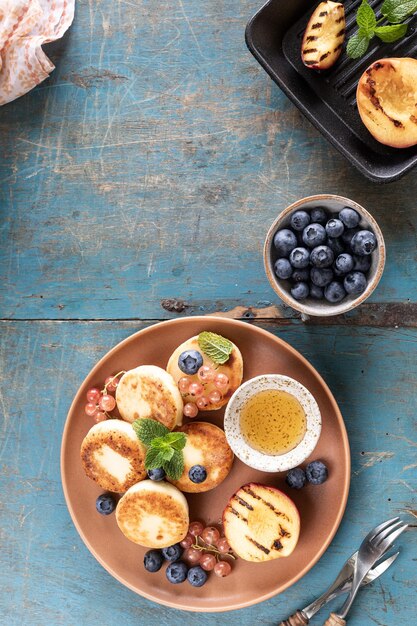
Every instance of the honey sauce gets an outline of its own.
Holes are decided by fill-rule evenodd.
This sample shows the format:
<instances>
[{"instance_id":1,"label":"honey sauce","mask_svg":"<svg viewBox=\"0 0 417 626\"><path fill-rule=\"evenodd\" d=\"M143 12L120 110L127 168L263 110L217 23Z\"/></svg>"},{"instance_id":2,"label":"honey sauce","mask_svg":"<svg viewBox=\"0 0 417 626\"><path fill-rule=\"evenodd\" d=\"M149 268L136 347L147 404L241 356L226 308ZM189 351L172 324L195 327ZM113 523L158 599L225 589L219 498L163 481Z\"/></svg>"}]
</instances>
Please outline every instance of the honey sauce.
<instances>
[{"instance_id":1,"label":"honey sauce","mask_svg":"<svg viewBox=\"0 0 417 626\"><path fill-rule=\"evenodd\" d=\"M242 434L248 445L264 454L273 455L279 455L288 452L297 446L303 440L306 430L306 417L300 402L291 394L285 391L270 389L257 392L247 400L241 409L240 418L240 425Z\"/></svg>"}]
</instances>

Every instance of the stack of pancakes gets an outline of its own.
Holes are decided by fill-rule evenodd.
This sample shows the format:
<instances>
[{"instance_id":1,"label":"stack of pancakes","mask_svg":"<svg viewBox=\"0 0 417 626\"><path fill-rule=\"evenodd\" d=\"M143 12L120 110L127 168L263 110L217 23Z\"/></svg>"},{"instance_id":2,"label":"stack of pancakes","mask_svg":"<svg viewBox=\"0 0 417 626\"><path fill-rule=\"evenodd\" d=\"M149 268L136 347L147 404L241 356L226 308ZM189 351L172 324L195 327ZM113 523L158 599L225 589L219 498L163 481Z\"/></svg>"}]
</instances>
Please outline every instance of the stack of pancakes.
<instances>
[{"instance_id":1,"label":"stack of pancakes","mask_svg":"<svg viewBox=\"0 0 417 626\"><path fill-rule=\"evenodd\" d=\"M189 522L188 504L182 492L193 493L205 492L218 486L229 474L233 461L233 455L222 429L208 422L192 422L182 426L183 403L194 400L180 394L177 381L184 375L178 367L178 356L186 350L199 350L196 336L177 347L169 361L167 371L153 365L142 365L125 373L120 380L116 392L117 407L122 419L109 419L94 425L84 438L81 448L81 459L86 475L107 491L124 494L118 502L116 513L116 519L120 529L129 540L144 546L158 548L169 546L183 539L187 533ZM157 482L148 480L145 466L146 448L139 440L131 423L142 417L157 420L170 430L177 430L186 434L187 439L184 451L184 470L180 479ZM215 410L224 405L241 382L243 365L241 353L235 345L227 363L216 367L217 371L227 374L230 383L228 391L218 404L210 406L209 410ZM189 471L193 465L201 465L206 469L207 477L202 483L196 484L189 479ZM210 358L203 354L204 364L214 365Z\"/></svg>"}]
</instances>

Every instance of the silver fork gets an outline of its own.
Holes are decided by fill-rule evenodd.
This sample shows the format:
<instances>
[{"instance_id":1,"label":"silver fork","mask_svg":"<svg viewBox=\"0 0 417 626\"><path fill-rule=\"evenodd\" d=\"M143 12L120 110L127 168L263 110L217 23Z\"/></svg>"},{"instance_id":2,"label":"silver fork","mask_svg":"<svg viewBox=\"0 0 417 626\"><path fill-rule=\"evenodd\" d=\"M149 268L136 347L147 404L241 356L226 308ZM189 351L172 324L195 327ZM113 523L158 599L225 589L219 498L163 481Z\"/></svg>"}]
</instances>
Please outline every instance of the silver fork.
<instances>
[{"instance_id":1,"label":"silver fork","mask_svg":"<svg viewBox=\"0 0 417 626\"><path fill-rule=\"evenodd\" d=\"M324 593L303 609L299 610L292 616L281 622L279 626L307 626L314 615L326 604L330 602L340 595L350 592L352 582L353 572L356 562L358 552L355 552L345 563L339 574L334 582ZM367 585L375 580L383 574L394 562L399 555L399 551L390 556L371 569L363 581L361 586Z\"/></svg>"},{"instance_id":2,"label":"silver fork","mask_svg":"<svg viewBox=\"0 0 417 626\"><path fill-rule=\"evenodd\" d=\"M362 582L372 567L391 546L394 542L409 525L404 523L397 517L381 524L370 531L363 541L358 552L357 562L354 571L351 591L342 607L338 613L332 613L323 626L346 626L346 617L358 592Z\"/></svg>"}]
</instances>

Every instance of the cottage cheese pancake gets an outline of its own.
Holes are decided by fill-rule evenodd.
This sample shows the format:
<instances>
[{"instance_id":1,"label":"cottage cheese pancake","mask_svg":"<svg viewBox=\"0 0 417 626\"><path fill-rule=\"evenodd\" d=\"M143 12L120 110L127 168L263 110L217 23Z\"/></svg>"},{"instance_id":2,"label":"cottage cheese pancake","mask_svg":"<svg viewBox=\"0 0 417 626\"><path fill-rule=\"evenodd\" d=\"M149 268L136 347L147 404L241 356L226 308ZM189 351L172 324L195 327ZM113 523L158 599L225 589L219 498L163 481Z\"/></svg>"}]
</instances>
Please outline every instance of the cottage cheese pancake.
<instances>
[{"instance_id":1,"label":"cottage cheese pancake","mask_svg":"<svg viewBox=\"0 0 417 626\"><path fill-rule=\"evenodd\" d=\"M184 377L184 373L180 368L178 363L180 355L188 351L195 351L200 353L202 358L202 365L210 367L214 369L216 374L222 374L226 376L228 380L227 390L223 393L217 402L212 402L204 407L204 411L209 411L216 410L224 406L241 383L243 374L243 360L241 352L235 344L233 344L233 349L227 361L221 365L217 364L201 350L198 340L198 335L184 342L174 351L169 360L167 366L167 371L170 373L177 384ZM209 397L211 392L215 392L217 388L213 382L208 382L204 384L204 395ZM192 394L183 392L182 397L184 404L196 402L196 397ZM200 382L198 374L188 376L191 382Z\"/></svg>"},{"instance_id":2,"label":"cottage cheese pancake","mask_svg":"<svg viewBox=\"0 0 417 626\"><path fill-rule=\"evenodd\" d=\"M94 425L87 434L82 443L81 450L81 459L85 473L88 477L96 482L104 489L115 492L124 492L136 483L146 477L144 462L146 452L145 448L138 439L131 425L120 420L110 419Z\"/></svg>"},{"instance_id":3,"label":"cottage cheese pancake","mask_svg":"<svg viewBox=\"0 0 417 626\"><path fill-rule=\"evenodd\" d=\"M222 429L210 423L204 422L191 422L178 429L186 434L187 438L186 444L183 450L184 458L184 471L179 480L171 482L182 491L189 493L196 493L208 491L218 486L228 475L232 466L234 456ZM192 467L200 464L205 470L208 475L203 482L197 484L190 479L189 472Z\"/></svg>"},{"instance_id":4,"label":"cottage cheese pancake","mask_svg":"<svg viewBox=\"0 0 417 626\"><path fill-rule=\"evenodd\" d=\"M161 368L151 365L142 365L125 373L120 380L116 393L116 400L118 409L122 418L128 422L132 422L140 418L150 418L158 421L171 430L175 427L182 424L182 418L183 402L178 388L171 375Z\"/></svg>"},{"instance_id":5,"label":"cottage cheese pancake","mask_svg":"<svg viewBox=\"0 0 417 626\"><path fill-rule=\"evenodd\" d=\"M184 539L187 533L189 522L188 504L183 494L174 486L165 482L156 482L149 480L145 480L130 488L118 503L116 511L117 524L122 532L130 541L143 546L153 548L161 548L170 546Z\"/></svg>"}]
</instances>

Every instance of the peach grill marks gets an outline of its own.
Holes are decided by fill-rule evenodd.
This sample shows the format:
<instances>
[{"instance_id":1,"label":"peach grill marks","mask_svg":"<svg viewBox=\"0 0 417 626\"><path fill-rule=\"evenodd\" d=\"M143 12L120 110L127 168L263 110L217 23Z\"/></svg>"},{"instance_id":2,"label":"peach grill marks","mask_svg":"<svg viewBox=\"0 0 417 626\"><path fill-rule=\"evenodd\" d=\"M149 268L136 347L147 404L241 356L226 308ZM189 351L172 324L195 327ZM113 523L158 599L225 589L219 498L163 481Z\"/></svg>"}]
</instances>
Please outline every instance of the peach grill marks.
<instances>
[{"instance_id":1,"label":"peach grill marks","mask_svg":"<svg viewBox=\"0 0 417 626\"><path fill-rule=\"evenodd\" d=\"M275 539L272 543L271 549L269 549L265 546L261 544L248 535L246 535L245 538L261 551L268 555L271 551L272 550L278 550L278 551L283 549L283 546L279 538Z\"/></svg>"},{"instance_id":2,"label":"peach grill marks","mask_svg":"<svg viewBox=\"0 0 417 626\"><path fill-rule=\"evenodd\" d=\"M244 537L250 542L257 548L261 551L265 553L265 554L269 554L270 552L270 550L261 544L259 543L251 537L247 535Z\"/></svg>"},{"instance_id":3,"label":"peach grill marks","mask_svg":"<svg viewBox=\"0 0 417 626\"><path fill-rule=\"evenodd\" d=\"M254 510L252 506L247 502L241 498L237 495L235 495L234 498L237 502L251 511L253 511Z\"/></svg>"},{"instance_id":4,"label":"peach grill marks","mask_svg":"<svg viewBox=\"0 0 417 626\"><path fill-rule=\"evenodd\" d=\"M237 517L238 519L247 524L248 524L248 519L244 517L233 507L229 504L227 508L229 509L231 513Z\"/></svg>"},{"instance_id":5,"label":"peach grill marks","mask_svg":"<svg viewBox=\"0 0 417 626\"><path fill-rule=\"evenodd\" d=\"M290 521L288 517L285 513L282 512L277 510L272 504L254 492L249 488L245 486L243 489L247 494L251 496L255 499L259 500L265 505L269 508L278 516L282 517L288 521Z\"/></svg>"},{"instance_id":6,"label":"peach grill marks","mask_svg":"<svg viewBox=\"0 0 417 626\"><path fill-rule=\"evenodd\" d=\"M375 63L373 67L369 68L366 72L368 77L366 81L366 85L368 86L369 93L368 97L373 106L382 113L398 128L404 128L402 122L391 117L384 109L379 99L376 95L376 88L375 90L376 81L372 77L373 73L379 70L384 68L384 63ZM394 67L391 64L390 66L392 70L396 71Z\"/></svg>"}]
</instances>

